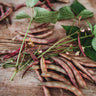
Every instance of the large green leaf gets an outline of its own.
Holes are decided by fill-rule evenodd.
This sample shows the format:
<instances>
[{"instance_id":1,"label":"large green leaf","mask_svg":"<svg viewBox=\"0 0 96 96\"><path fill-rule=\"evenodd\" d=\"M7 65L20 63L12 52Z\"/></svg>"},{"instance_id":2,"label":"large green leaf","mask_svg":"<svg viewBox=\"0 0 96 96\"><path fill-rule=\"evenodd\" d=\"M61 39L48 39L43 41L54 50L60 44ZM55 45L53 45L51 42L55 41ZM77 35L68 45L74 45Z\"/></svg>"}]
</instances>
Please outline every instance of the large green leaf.
<instances>
[{"instance_id":1,"label":"large green leaf","mask_svg":"<svg viewBox=\"0 0 96 96\"><path fill-rule=\"evenodd\" d=\"M35 17L35 22L42 23L56 23L57 22L57 18L58 12L57 11L53 12L49 11L46 9L38 7L35 7L35 14L34 12L35 16L34 19Z\"/></svg>"},{"instance_id":2,"label":"large green leaf","mask_svg":"<svg viewBox=\"0 0 96 96\"><path fill-rule=\"evenodd\" d=\"M26 0L26 6L29 7L34 7L35 5L39 0Z\"/></svg>"},{"instance_id":3,"label":"large green leaf","mask_svg":"<svg viewBox=\"0 0 96 96\"><path fill-rule=\"evenodd\" d=\"M96 37L94 37L92 41L92 46L95 51L96 51Z\"/></svg>"},{"instance_id":4,"label":"large green leaf","mask_svg":"<svg viewBox=\"0 0 96 96\"><path fill-rule=\"evenodd\" d=\"M20 12L19 14L17 14L15 19L22 19L27 18L31 18L28 14L27 15L25 11Z\"/></svg>"},{"instance_id":5,"label":"large green leaf","mask_svg":"<svg viewBox=\"0 0 96 96\"><path fill-rule=\"evenodd\" d=\"M96 52L92 47L86 48L85 46L85 51L84 52L86 55L87 56L91 59L95 61L96 61Z\"/></svg>"},{"instance_id":6,"label":"large green leaf","mask_svg":"<svg viewBox=\"0 0 96 96\"><path fill-rule=\"evenodd\" d=\"M85 9L86 9L83 5L76 0L75 0L71 6L72 9L75 14L77 15L82 11Z\"/></svg>"},{"instance_id":7,"label":"large green leaf","mask_svg":"<svg viewBox=\"0 0 96 96\"><path fill-rule=\"evenodd\" d=\"M81 10L80 14L79 13L77 17L78 19L80 15L82 17L82 19L86 19L93 16L93 12L90 11L86 9L82 11Z\"/></svg>"},{"instance_id":8,"label":"large green leaf","mask_svg":"<svg viewBox=\"0 0 96 96\"><path fill-rule=\"evenodd\" d=\"M58 17L58 20L70 19L75 17L75 16L71 10L70 6L66 6L59 9Z\"/></svg>"}]
</instances>

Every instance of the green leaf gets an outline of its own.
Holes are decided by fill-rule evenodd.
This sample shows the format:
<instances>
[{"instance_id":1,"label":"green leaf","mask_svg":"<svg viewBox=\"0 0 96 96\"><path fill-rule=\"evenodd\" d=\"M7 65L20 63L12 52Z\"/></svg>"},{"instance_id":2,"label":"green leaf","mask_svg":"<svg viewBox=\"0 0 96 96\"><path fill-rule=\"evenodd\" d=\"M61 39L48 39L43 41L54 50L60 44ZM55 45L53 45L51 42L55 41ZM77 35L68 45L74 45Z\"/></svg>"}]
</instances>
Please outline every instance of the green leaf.
<instances>
[{"instance_id":1,"label":"green leaf","mask_svg":"<svg viewBox=\"0 0 96 96\"><path fill-rule=\"evenodd\" d=\"M96 25L94 25L94 28L93 33L95 36L96 38Z\"/></svg>"},{"instance_id":2,"label":"green leaf","mask_svg":"<svg viewBox=\"0 0 96 96\"><path fill-rule=\"evenodd\" d=\"M79 13L77 17L78 19L80 15L82 17L82 19L86 19L93 16L93 12L90 11L86 9L82 11L81 10L80 14Z\"/></svg>"},{"instance_id":3,"label":"green leaf","mask_svg":"<svg viewBox=\"0 0 96 96\"><path fill-rule=\"evenodd\" d=\"M89 26L91 30L92 32L93 30L93 28L91 23L87 21L87 23Z\"/></svg>"},{"instance_id":4,"label":"green leaf","mask_svg":"<svg viewBox=\"0 0 96 96\"><path fill-rule=\"evenodd\" d=\"M83 47L87 46L91 46L91 43L93 38L91 37L86 38L79 41L81 41L81 45L85 46Z\"/></svg>"},{"instance_id":5,"label":"green leaf","mask_svg":"<svg viewBox=\"0 0 96 96\"><path fill-rule=\"evenodd\" d=\"M70 19L75 17L75 16L71 10L71 7L70 6L66 6L59 9L58 17L58 20Z\"/></svg>"},{"instance_id":6,"label":"green leaf","mask_svg":"<svg viewBox=\"0 0 96 96\"><path fill-rule=\"evenodd\" d=\"M80 28L75 26L66 26L62 25L62 26L66 31L66 35L69 35L76 32L77 30L78 32ZM72 38L77 38L77 35L73 35L75 36L72 36Z\"/></svg>"},{"instance_id":7,"label":"green leaf","mask_svg":"<svg viewBox=\"0 0 96 96\"><path fill-rule=\"evenodd\" d=\"M34 7L35 5L39 0L26 0L26 6L29 7Z\"/></svg>"},{"instance_id":8,"label":"green leaf","mask_svg":"<svg viewBox=\"0 0 96 96\"><path fill-rule=\"evenodd\" d=\"M92 47L90 48L86 48L85 46L85 51L84 52L86 55L87 56L91 59L95 61L96 61L96 52Z\"/></svg>"},{"instance_id":9,"label":"green leaf","mask_svg":"<svg viewBox=\"0 0 96 96\"><path fill-rule=\"evenodd\" d=\"M77 15L82 11L85 9L86 9L83 5L76 0L75 0L71 6L73 12Z\"/></svg>"},{"instance_id":10,"label":"green leaf","mask_svg":"<svg viewBox=\"0 0 96 96\"><path fill-rule=\"evenodd\" d=\"M35 7L35 14L34 12L35 16L35 22L42 23L56 23L57 22L57 18L58 12L57 11L55 12L48 11L48 10L43 8L37 7Z\"/></svg>"},{"instance_id":11,"label":"green leaf","mask_svg":"<svg viewBox=\"0 0 96 96\"><path fill-rule=\"evenodd\" d=\"M20 12L19 14L17 14L15 19L22 19L27 18L31 18L28 14L27 15L25 11Z\"/></svg>"},{"instance_id":12,"label":"green leaf","mask_svg":"<svg viewBox=\"0 0 96 96\"><path fill-rule=\"evenodd\" d=\"M93 49L96 51L96 37L94 37L91 44L92 44Z\"/></svg>"}]
</instances>

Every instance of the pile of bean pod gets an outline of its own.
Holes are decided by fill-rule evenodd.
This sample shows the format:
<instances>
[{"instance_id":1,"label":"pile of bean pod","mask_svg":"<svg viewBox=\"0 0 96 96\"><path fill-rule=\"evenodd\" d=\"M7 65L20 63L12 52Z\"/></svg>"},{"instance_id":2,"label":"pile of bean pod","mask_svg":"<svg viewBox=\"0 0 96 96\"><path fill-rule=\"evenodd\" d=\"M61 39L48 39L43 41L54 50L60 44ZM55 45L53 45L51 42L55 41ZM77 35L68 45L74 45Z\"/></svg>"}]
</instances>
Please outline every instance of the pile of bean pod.
<instances>
[{"instance_id":1,"label":"pile of bean pod","mask_svg":"<svg viewBox=\"0 0 96 96\"><path fill-rule=\"evenodd\" d=\"M48 88L62 88L66 90L68 90L75 94L77 96L84 96L82 92L81 93L80 88L87 88L87 83L86 85L85 79L89 80L91 82L96 83L96 80L94 72L91 68L95 68L96 66L96 62L95 62L90 59L86 57L82 57L71 55L61 54L60 53L58 57L51 57L50 62L49 60L45 60L42 56L40 60L36 59L35 59L33 63L29 65L23 74L22 76L23 78L26 72L27 72L29 68L34 69L38 77L41 82L39 85L42 86L43 90L44 90L45 96L51 96L50 92L49 92Z\"/></svg>"},{"instance_id":2,"label":"pile of bean pod","mask_svg":"<svg viewBox=\"0 0 96 96\"><path fill-rule=\"evenodd\" d=\"M33 43L42 44L48 44L57 40L57 38L51 39L46 39L46 37L48 37L52 35L54 31L52 30L54 27L54 26L44 23L45 24L41 24L37 26L34 28L30 29L30 31L27 36L28 38L27 37L26 42L28 42L32 41ZM25 32L18 30L16 31L17 35L13 38L13 40L18 41L23 41L23 38L25 34ZM29 39L30 37L30 41Z\"/></svg>"},{"instance_id":3,"label":"pile of bean pod","mask_svg":"<svg viewBox=\"0 0 96 96\"><path fill-rule=\"evenodd\" d=\"M39 25L38 25L31 29L30 30L30 31L27 36L27 39L25 41L26 45L25 43L23 46L22 52L24 48L25 50L25 47L27 47L26 52L28 52L30 48L31 52L33 51L34 52L40 47L33 47L35 43L36 44L41 44L43 47L39 49L43 51L48 49L49 47L47 46L54 42L56 42L58 38L54 38L50 39L52 38L49 39L50 36L52 36L54 32L53 27L54 29L54 26L49 24L44 23ZM3 54L8 54L4 56L3 59L7 59L12 57L18 54L20 50L20 48L18 48L18 49L13 51L9 50L2 51L0 52L0 56L5 55ZM19 42L18 41L20 42L21 41L22 43L25 33L24 31L16 30L17 35L14 37L13 36L13 41ZM45 38L47 38L48 36L48 39ZM42 45L44 45L46 46L44 46Z\"/></svg>"}]
</instances>

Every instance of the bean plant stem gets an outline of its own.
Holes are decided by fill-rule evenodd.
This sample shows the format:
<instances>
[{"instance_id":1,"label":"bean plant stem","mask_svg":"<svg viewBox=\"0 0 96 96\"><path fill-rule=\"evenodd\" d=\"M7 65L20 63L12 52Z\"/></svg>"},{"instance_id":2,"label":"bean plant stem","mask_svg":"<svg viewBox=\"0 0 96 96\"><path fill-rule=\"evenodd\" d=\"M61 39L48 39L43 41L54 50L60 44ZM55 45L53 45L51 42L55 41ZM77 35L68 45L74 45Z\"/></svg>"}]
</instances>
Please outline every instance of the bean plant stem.
<instances>
[{"instance_id":1,"label":"bean plant stem","mask_svg":"<svg viewBox=\"0 0 96 96\"><path fill-rule=\"evenodd\" d=\"M65 40L78 33L79 32L76 32L66 37L61 39L52 46L47 50L44 52L39 56L37 57L40 58L41 57L52 49L58 44L64 40Z\"/></svg>"},{"instance_id":2,"label":"bean plant stem","mask_svg":"<svg viewBox=\"0 0 96 96\"><path fill-rule=\"evenodd\" d=\"M33 7L31 13L32 11L31 15L32 13L31 20L30 21L26 32L22 43L21 46L18 56L16 64L16 69L13 75L10 80L12 81L13 80L15 76L18 71L17 72L18 69L20 56L23 48L24 43L27 37L27 35L31 26L33 19L34 14L33 16L34 11L33 13L34 9Z\"/></svg>"}]
</instances>

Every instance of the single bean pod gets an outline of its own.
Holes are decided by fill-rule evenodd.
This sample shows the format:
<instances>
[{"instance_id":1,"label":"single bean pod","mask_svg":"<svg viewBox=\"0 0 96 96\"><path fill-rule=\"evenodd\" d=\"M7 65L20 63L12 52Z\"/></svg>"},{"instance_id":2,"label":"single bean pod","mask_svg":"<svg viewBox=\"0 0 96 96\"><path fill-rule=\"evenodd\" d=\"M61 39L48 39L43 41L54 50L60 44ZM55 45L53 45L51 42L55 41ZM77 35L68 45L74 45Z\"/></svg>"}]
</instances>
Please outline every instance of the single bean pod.
<instances>
[{"instance_id":1,"label":"single bean pod","mask_svg":"<svg viewBox=\"0 0 96 96\"><path fill-rule=\"evenodd\" d=\"M40 75L46 78L47 77L52 78L57 80L62 81L68 84L71 84L66 78L62 76L57 74L58 73L50 72L45 72L47 73L43 73Z\"/></svg>"},{"instance_id":2,"label":"single bean pod","mask_svg":"<svg viewBox=\"0 0 96 96\"><path fill-rule=\"evenodd\" d=\"M70 91L76 95L77 96L84 96L82 92L77 88L72 85L64 83L64 82L55 81L52 81L48 82L44 82L43 84L43 82L38 85L49 87L52 88L62 88Z\"/></svg>"}]
</instances>

